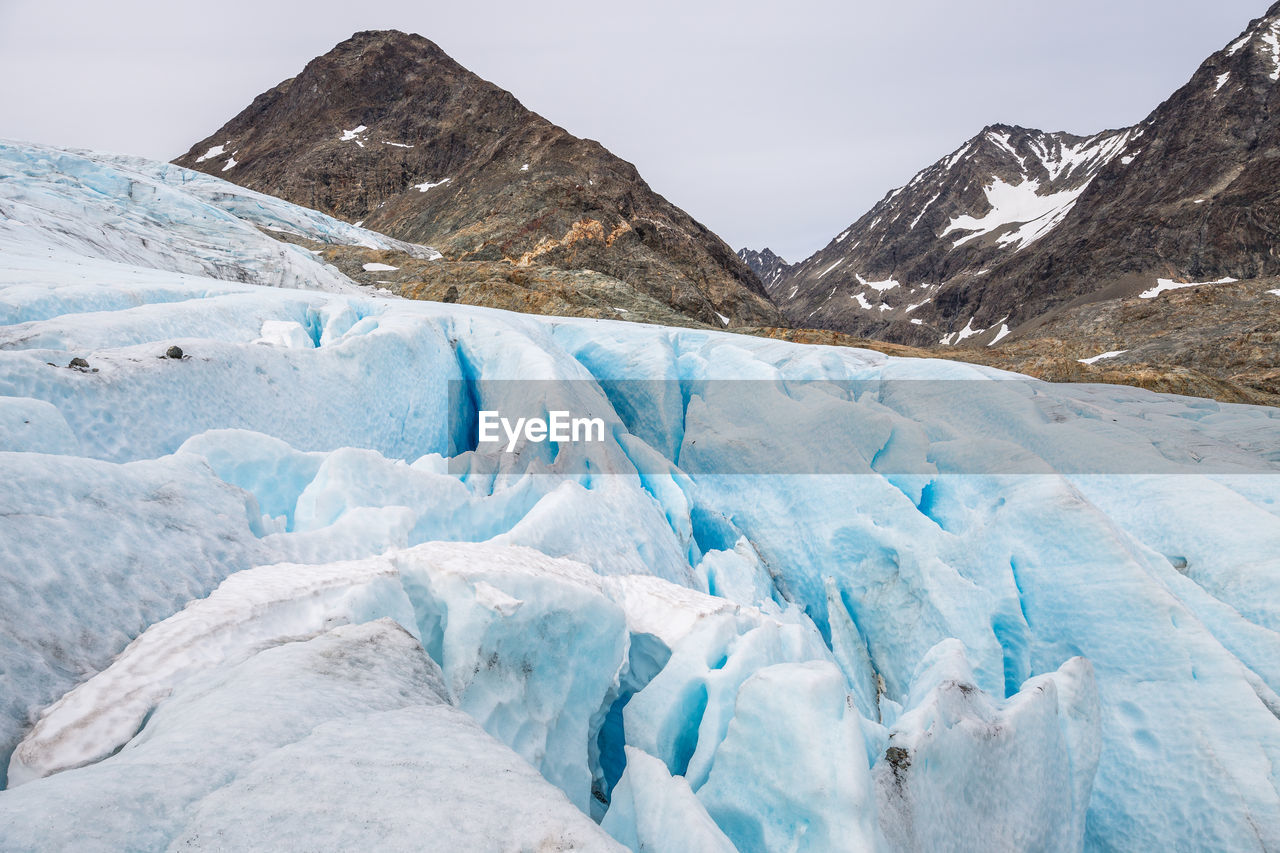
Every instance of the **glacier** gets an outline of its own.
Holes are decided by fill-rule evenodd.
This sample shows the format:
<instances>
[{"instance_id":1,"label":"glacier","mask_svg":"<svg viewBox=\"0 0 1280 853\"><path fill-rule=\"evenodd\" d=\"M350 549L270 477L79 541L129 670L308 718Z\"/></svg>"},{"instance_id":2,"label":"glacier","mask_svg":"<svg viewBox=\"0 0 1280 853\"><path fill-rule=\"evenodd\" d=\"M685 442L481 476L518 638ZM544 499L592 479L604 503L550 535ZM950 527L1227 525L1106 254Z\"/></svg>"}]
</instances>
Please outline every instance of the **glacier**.
<instances>
[{"instance_id":1,"label":"glacier","mask_svg":"<svg viewBox=\"0 0 1280 853\"><path fill-rule=\"evenodd\" d=\"M405 301L361 287L272 229L323 242L436 254L179 167L125 157L0 141L0 598L0 848L18 850L414 848L632 850L1280 850L1280 411L1098 385L1056 386L983 367L702 331ZM606 420L606 441L488 452L465 435L477 410L590 413Z\"/></svg>"}]
</instances>

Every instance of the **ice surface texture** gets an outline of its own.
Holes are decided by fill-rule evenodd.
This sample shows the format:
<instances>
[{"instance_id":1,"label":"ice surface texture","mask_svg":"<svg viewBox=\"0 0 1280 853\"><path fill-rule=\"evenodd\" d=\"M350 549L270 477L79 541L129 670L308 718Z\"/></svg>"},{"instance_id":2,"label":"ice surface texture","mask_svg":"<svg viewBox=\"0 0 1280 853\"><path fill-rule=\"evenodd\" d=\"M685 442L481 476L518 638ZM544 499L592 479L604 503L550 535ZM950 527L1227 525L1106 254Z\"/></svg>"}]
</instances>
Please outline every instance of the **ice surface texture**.
<instances>
[{"instance_id":1,"label":"ice surface texture","mask_svg":"<svg viewBox=\"0 0 1280 853\"><path fill-rule=\"evenodd\" d=\"M306 848L473 849L872 850L1280 849L1280 426L1277 412L1109 386L1054 386L966 365L626 323L542 318L376 297L260 228L286 228L325 242L387 239L209 178L135 160L6 143L0 147L0 765L0 848L16 849ZM494 454L471 450L450 403L450 382L468 389L459 407L590 411L608 422L605 443ZM852 395L816 380L924 379L990 384L981 406L947 411L886 390ZM840 458L862 475L726 475L725 470L799 448ZM1124 461L1135 474L1053 474L1082 452ZM973 472L992 446L1037 474ZM729 394L721 379L752 379L759 394Z\"/></svg>"}]
</instances>

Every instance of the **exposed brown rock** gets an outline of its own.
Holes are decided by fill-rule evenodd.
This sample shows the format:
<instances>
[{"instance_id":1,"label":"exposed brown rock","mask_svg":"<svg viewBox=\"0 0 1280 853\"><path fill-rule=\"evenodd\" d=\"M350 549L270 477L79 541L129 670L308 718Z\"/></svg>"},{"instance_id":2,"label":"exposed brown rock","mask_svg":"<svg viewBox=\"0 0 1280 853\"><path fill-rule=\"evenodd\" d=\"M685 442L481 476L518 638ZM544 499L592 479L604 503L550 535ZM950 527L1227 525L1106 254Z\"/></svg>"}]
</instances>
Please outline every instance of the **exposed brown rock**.
<instances>
[{"instance_id":1,"label":"exposed brown rock","mask_svg":"<svg viewBox=\"0 0 1280 853\"><path fill-rule=\"evenodd\" d=\"M304 245L357 283L412 299L479 306L542 315L622 320L685 327L710 327L679 312L621 280L589 270L568 270L536 264L514 265L506 261L477 261L423 260L404 253L355 246L323 244L277 232L268 232L275 238ZM366 270L366 264L395 268ZM724 328L718 319L714 328Z\"/></svg>"},{"instance_id":2,"label":"exposed brown rock","mask_svg":"<svg viewBox=\"0 0 1280 853\"><path fill-rule=\"evenodd\" d=\"M428 39L393 31L361 32L309 63L299 75L258 96L249 107L174 162L367 226L400 239L434 246L450 260L590 271L619 281L693 321L720 326L719 313L735 323L776 323L779 316L754 274L717 236L650 189L634 167L592 141L580 139L523 107L513 95L465 70Z\"/></svg>"},{"instance_id":3,"label":"exposed brown rock","mask_svg":"<svg viewBox=\"0 0 1280 853\"><path fill-rule=\"evenodd\" d=\"M1267 300L1280 299L1268 290L1280 288L1280 278L1166 292L1154 300L1132 299L1108 303L1102 311L1079 309L1080 317L1061 311L1041 329L1042 336L1015 337L994 347L919 348L855 336L831 330L770 326L738 326L725 331L810 345L857 347L899 357L940 358L997 367L1048 381L1126 384L1161 392L1206 397L1228 402L1280 405L1280 367L1255 368L1280 341L1280 320ZM621 281L599 273L534 265L517 266L504 261L428 261L400 252L319 243L273 230L270 236L309 248L358 283L412 299L479 306L540 315L594 318L722 330L724 325L699 323ZM1196 312L1221 315L1226 329L1244 325L1243 316L1254 318L1247 332L1237 337L1202 335L1203 348L1183 342L1185 337L1195 338L1197 326L1185 317ZM1129 353L1088 366L1078 360L1125 347L1129 335L1141 342ZM1204 370L1172 362L1181 354L1204 363ZM1205 303L1233 303L1235 310L1207 308ZM366 263L395 268L364 270Z\"/></svg>"}]
</instances>

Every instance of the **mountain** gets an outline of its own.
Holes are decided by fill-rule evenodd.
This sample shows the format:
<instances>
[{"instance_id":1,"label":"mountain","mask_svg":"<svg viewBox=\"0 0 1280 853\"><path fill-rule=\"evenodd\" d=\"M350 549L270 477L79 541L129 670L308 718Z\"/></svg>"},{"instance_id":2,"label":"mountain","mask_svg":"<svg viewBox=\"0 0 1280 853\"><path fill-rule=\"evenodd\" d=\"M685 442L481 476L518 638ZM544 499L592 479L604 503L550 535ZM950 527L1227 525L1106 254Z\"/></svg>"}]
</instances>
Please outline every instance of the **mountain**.
<instances>
[{"instance_id":1,"label":"mountain","mask_svg":"<svg viewBox=\"0 0 1280 853\"><path fill-rule=\"evenodd\" d=\"M775 254L768 248L758 252L748 248L744 248L738 251L738 255L765 285L767 291L791 270L791 266L785 260Z\"/></svg>"},{"instance_id":2,"label":"mountain","mask_svg":"<svg viewBox=\"0 0 1280 853\"><path fill-rule=\"evenodd\" d=\"M918 345L935 344L947 322L950 294L965 283L982 279L1001 263L1033 245L1062 223L1092 181L1125 147L1133 130L1107 131L1088 138L995 124L985 129L947 157L917 174L907 185L893 191L816 254L765 283L794 322Z\"/></svg>"},{"instance_id":3,"label":"mountain","mask_svg":"<svg viewBox=\"0 0 1280 853\"><path fill-rule=\"evenodd\" d=\"M431 245L444 254L442 269L456 262L498 262L517 269L594 271L705 324L776 323L778 315L757 279L727 245L697 221L653 191L632 166L593 141L578 138L525 108L512 94L464 69L428 39L395 31L360 32L311 62L296 76L258 96L246 109L174 161L407 241Z\"/></svg>"},{"instance_id":4,"label":"mountain","mask_svg":"<svg viewBox=\"0 0 1280 853\"><path fill-rule=\"evenodd\" d=\"M1280 275L1274 237L1280 230L1280 128L1272 118L1280 107L1280 7L1278 3L1223 49L1208 58L1185 85L1135 127L1083 137L994 125L890 194L831 243L769 286L792 321L917 345L990 344L1005 337L1032 337L1059 313L1106 300L1136 297L1164 280L1181 284ZM1195 318L1170 316L1169 325Z\"/></svg>"}]
</instances>

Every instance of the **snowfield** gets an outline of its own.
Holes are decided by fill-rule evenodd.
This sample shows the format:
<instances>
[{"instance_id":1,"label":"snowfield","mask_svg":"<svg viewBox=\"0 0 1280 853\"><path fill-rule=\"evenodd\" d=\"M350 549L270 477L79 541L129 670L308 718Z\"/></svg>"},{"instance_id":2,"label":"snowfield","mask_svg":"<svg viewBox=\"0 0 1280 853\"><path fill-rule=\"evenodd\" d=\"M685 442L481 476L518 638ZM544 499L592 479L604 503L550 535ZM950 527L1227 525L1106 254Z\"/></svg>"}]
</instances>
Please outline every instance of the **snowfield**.
<instances>
[{"instance_id":1,"label":"snowfield","mask_svg":"<svg viewBox=\"0 0 1280 853\"><path fill-rule=\"evenodd\" d=\"M173 165L0 142L0 648L0 849L347 849L796 851L1280 849L1280 411L1104 386L1056 386L977 366L622 322L547 318L378 296L269 232L433 254ZM467 431L479 409L602 416L605 442L528 444L513 453L478 452Z\"/></svg>"}]
</instances>

